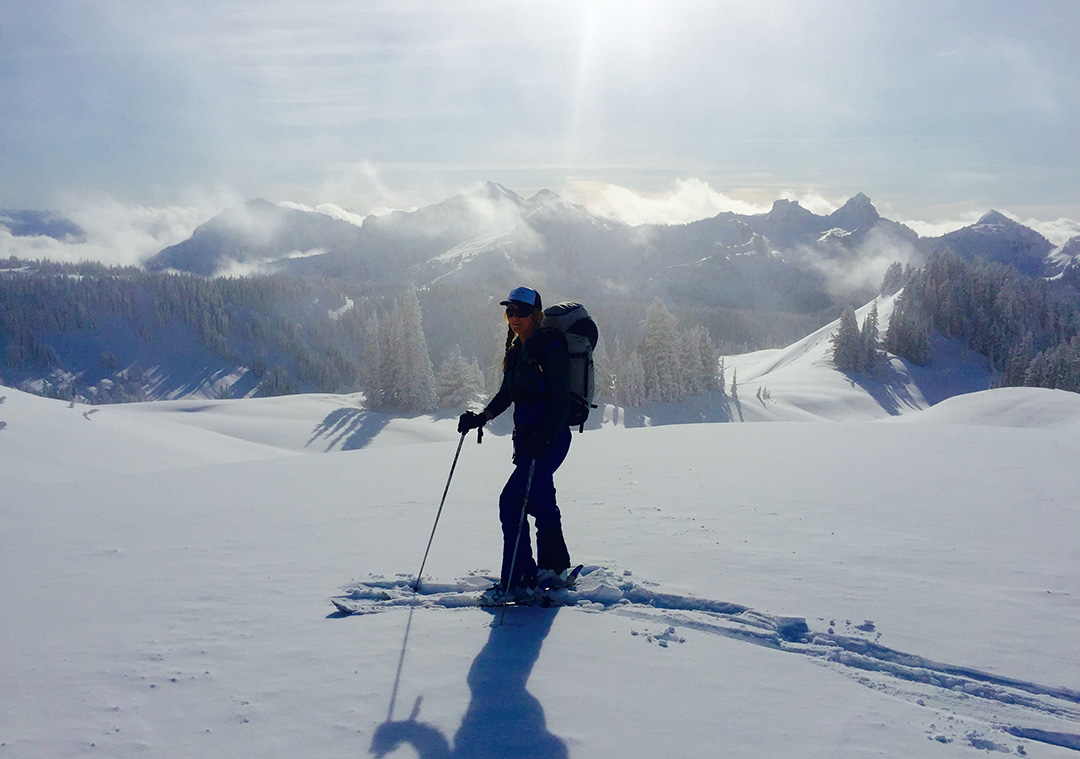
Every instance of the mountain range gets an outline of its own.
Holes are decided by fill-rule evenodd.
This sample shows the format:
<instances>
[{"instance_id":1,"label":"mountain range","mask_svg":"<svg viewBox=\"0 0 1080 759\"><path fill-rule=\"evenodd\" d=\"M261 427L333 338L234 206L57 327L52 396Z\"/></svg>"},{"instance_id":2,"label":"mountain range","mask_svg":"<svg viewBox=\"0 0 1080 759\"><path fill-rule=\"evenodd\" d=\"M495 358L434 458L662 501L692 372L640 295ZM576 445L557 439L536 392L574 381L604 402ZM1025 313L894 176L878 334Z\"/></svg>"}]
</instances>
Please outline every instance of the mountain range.
<instances>
[{"instance_id":1,"label":"mountain range","mask_svg":"<svg viewBox=\"0 0 1080 759\"><path fill-rule=\"evenodd\" d=\"M427 207L366 218L358 225L319 213L278 206L260 198L224 212L197 228L189 239L163 250L145 263L148 270L174 270L204 275L269 271L341 278L387 287L408 280L423 288L441 289L449 285L497 287L528 281L543 289L590 299L630 293L678 302L771 310L810 312L826 307L839 294L873 284L891 259L919 264L935 251L950 250L964 257L980 257L1013 266L1026 275L1054 277L1075 269L1080 237L1058 248L1039 233L991 210L975 224L938 237L922 237L905 225L882 217L866 195L858 193L830 215L818 215L791 200L776 200L768 213L752 214L724 213L688 224L631 226L593 214L546 189L527 199L496 183ZM852 276L854 269L878 268L861 279Z\"/></svg>"},{"instance_id":2,"label":"mountain range","mask_svg":"<svg viewBox=\"0 0 1080 759\"><path fill-rule=\"evenodd\" d=\"M839 303L863 303L893 260L920 265L936 250L1008 264L1028 276L1064 278L1080 286L1080 236L1058 247L1036 231L991 210L974 224L938 237L922 237L905 225L882 217L866 194L858 193L830 215L815 214L792 200L777 200L768 212L756 214L721 213L689 224L632 226L597 215L545 189L527 199L492 181L477 189L416 210L366 216L359 225L318 212L282 206L260 198L226 210L196 228L188 239L164 249L144 262L149 271L173 270L204 276L277 272L362 282L374 292L399 289L406 281L432 292L501 290L526 281L556 297L604 302L634 295L643 298L661 297L675 307L725 308L804 313L833 312ZM82 233L78 226L49 211L0 211L0 224L17 236L45 235L59 239L77 239Z\"/></svg>"},{"instance_id":3,"label":"mountain range","mask_svg":"<svg viewBox=\"0 0 1080 759\"><path fill-rule=\"evenodd\" d=\"M138 392L149 397L178 397L191 393L213 394L226 377L233 393L248 392L236 376L259 379L267 368L281 364L304 389L317 377L319 389L349 387L359 353L357 330L411 283L417 286L431 358L439 366L455 349L487 366L502 340L498 309L491 305L514 286L526 283L540 289L547 304L567 299L584 301L602 326L606 349L614 354L640 343L646 307L660 297L682 324L706 326L719 352L730 355L789 345L835 320L845 306L865 304L879 289L885 269L896 260L918 266L939 250L1011 266L1023 274L1080 286L1080 236L1057 248L1039 233L992 210L974 224L939 237L921 237L907 226L882 217L866 195L858 193L830 215L815 214L794 201L777 200L767 213L724 213L688 224L630 226L593 214L545 189L527 199L498 184L490 184L425 208L367 217L359 224L258 199L221 213L195 229L190 238L151 257L141 278L104 273L92 281L51 279L50 268L13 264L7 281L10 316L0 368L10 383L36 382L60 372L54 386L78 375L85 383L135 371ZM78 235L80 231L52 214L0 212L0 223L23 234ZM264 272L291 275L285 278L202 279ZM162 278L156 272L188 272L193 278ZM334 319L358 304L347 324Z\"/></svg>"}]
</instances>

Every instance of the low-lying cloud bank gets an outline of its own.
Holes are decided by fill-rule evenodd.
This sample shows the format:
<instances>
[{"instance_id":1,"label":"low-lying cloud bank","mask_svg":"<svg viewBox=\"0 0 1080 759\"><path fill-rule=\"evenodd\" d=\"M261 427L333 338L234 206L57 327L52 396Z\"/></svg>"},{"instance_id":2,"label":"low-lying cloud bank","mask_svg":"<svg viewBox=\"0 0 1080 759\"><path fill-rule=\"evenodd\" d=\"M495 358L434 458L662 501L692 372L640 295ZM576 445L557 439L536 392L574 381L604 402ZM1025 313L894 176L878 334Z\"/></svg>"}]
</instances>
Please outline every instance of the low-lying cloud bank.
<instances>
[{"instance_id":1,"label":"low-lying cloud bank","mask_svg":"<svg viewBox=\"0 0 1080 759\"><path fill-rule=\"evenodd\" d=\"M94 261L109 265L139 265L162 249L187 239L198 225L202 224L228 204L239 201L235 198L208 200L187 205L154 207L125 203L109 198L72 198L64 198L57 206L56 213L81 228L83 235L61 239L44 236L15 236L5 227L0 224L0 259L12 256L27 260L46 260L68 263L86 261Z\"/></svg>"}]
</instances>

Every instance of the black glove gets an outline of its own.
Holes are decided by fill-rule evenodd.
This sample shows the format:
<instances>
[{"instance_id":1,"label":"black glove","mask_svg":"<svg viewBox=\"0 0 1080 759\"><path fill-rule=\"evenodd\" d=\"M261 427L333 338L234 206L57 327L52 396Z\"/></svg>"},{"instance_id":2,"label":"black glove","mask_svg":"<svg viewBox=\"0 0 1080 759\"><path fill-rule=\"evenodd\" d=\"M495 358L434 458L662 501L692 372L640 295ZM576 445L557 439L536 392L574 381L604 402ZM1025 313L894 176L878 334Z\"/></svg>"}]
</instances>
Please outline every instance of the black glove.
<instances>
[{"instance_id":1,"label":"black glove","mask_svg":"<svg viewBox=\"0 0 1080 759\"><path fill-rule=\"evenodd\" d=\"M467 411L459 417L458 430L458 434L464 434L473 429L481 428L486 424L487 418L483 414Z\"/></svg>"}]
</instances>

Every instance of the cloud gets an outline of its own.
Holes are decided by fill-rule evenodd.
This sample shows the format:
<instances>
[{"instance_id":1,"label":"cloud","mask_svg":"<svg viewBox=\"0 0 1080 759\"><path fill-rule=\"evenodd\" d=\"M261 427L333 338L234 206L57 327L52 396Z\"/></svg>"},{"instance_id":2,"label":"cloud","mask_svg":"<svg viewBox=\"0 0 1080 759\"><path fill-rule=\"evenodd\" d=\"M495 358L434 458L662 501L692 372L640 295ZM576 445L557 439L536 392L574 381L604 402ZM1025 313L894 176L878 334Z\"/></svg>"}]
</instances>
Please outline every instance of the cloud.
<instances>
[{"instance_id":1,"label":"cloud","mask_svg":"<svg viewBox=\"0 0 1080 759\"><path fill-rule=\"evenodd\" d=\"M889 265L895 262L917 265L921 262L920 253L908 242L888 232L875 229L871 230L866 239L853 251L834 257L824 256L817 249L804 248L801 252L804 261L823 275L830 292L838 296L844 296L854 292L877 289ZM859 307L863 304L851 304Z\"/></svg>"},{"instance_id":2,"label":"cloud","mask_svg":"<svg viewBox=\"0 0 1080 759\"><path fill-rule=\"evenodd\" d=\"M460 186L447 185L439 179L437 170L398 171L408 177L408 181L392 184L383 178L383 171L369 160L344 163L337 163L327 169L326 177L314 185L283 183L276 188L276 195L289 199L279 204L300 210L314 210L345 221L360 225L366 216L383 216L398 210L413 211L420 207L434 204L462 191Z\"/></svg>"},{"instance_id":3,"label":"cloud","mask_svg":"<svg viewBox=\"0 0 1080 759\"><path fill-rule=\"evenodd\" d=\"M284 201L278 204L282 207L300 211L321 213L335 219L345 221L353 224L357 226L362 226L365 216L345 209L338 205L333 203L321 203L315 206L310 206L303 204L290 201Z\"/></svg>"},{"instance_id":4,"label":"cloud","mask_svg":"<svg viewBox=\"0 0 1080 759\"><path fill-rule=\"evenodd\" d=\"M212 277L232 277L237 278L270 274L274 273L279 268L275 265L280 261L288 259L306 258L326 254L326 250L316 248L305 251L294 251L282 257L254 259L250 259L243 261L230 261L225 265L214 272Z\"/></svg>"},{"instance_id":5,"label":"cloud","mask_svg":"<svg viewBox=\"0 0 1080 759\"><path fill-rule=\"evenodd\" d=\"M1059 218L1054 221L1045 222L1032 219L1020 222L1040 233L1056 246L1062 246L1072 238L1080 235L1080 222L1065 218Z\"/></svg>"},{"instance_id":6,"label":"cloud","mask_svg":"<svg viewBox=\"0 0 1080 759\"><path fill-rule=\"evenodd\" d=\"M62 241L46 237L15 237L0 227L0 257L16 257L29 260L46 259L59 262L97 261L109 265L138 265L164 248L187 239L197 226L227 206L237 204L234 196L205 196L189 198L194 204L157 207L128 204L111 198L101 197L87 198L70 195L61 198L56 212L81 227L85 233L82 239Z\"/></svg>"},{"instance_id":7,"label":"cloud","mask_svg":"<svg viewBox=\"0 0 1080 759\"><path fill-rule=\"evenodd\" d=\"M971 210L949 218L933 221L927 221L915 219L901 220L904 224L913 230L921 237L938 237L974 224L984 215L987 211Z\"/></svg>"},{"instance_id":8,"label":"cloud","mask_svg":"<svg viewBox=\"0 0 1080 759\"><path fill-rule=\"evenodd\" d=\"M645 224L682 224L714 216L722 212L733 212L743 214L767 213L769 206L760 206L728 196L715 190L705 181L695 178L676 180L671 187L661 192L647 193L614 184L595 181L579 181L571 183L567 199L584 206L595 214L634 226Z\"/></svg>"},{"instance_id":9,"label":"cloud","mask_svg":"<svg viewBox=\"0 0 1080 759\"><path fill-rule=\"evenodd\" d=\"M785 190L780 195L781 199L796 201L804 208L817 215L826 216L840 208L848 198L839 199L826 197L814 191L805 191Z\"/></svg>"}]
</instances>

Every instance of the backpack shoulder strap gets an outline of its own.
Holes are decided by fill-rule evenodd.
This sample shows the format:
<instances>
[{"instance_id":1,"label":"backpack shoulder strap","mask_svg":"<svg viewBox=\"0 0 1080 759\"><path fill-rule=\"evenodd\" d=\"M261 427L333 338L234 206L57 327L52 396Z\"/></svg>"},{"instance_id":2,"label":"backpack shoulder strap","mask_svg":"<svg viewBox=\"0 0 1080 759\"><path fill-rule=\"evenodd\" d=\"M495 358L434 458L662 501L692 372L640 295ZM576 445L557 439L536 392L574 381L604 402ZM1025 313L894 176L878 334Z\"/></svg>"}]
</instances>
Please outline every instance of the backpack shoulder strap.
<instances>
[{"instance_id":1,"label":"backpack shoulder strap","mask_svg":"<svg viewBox=\"0 0 1080 759\"><path fill-rule=\"evenodd\" d=\"M533 335L530 339L529 343L530 353L538 357L547 350L552 343L560 343L564 348L567 347L567 339L565 334L561 330L551 327L545 327L541 326Z\"/></svg>"}]
</instances>

